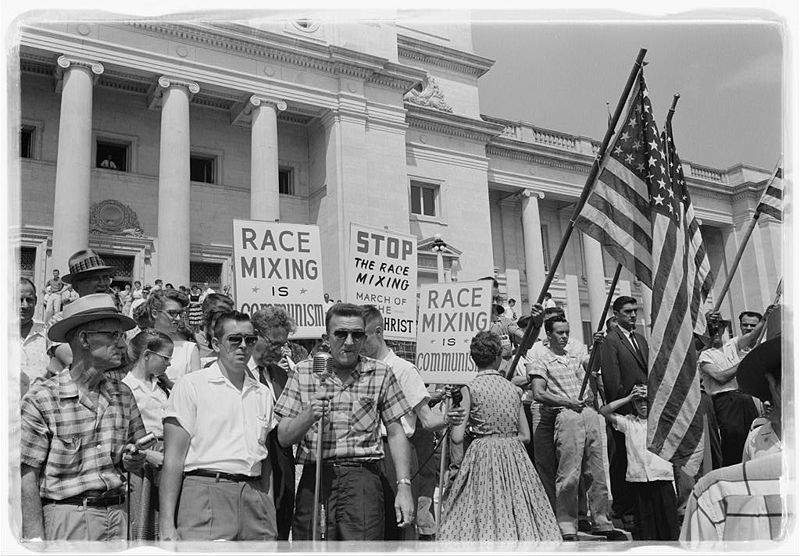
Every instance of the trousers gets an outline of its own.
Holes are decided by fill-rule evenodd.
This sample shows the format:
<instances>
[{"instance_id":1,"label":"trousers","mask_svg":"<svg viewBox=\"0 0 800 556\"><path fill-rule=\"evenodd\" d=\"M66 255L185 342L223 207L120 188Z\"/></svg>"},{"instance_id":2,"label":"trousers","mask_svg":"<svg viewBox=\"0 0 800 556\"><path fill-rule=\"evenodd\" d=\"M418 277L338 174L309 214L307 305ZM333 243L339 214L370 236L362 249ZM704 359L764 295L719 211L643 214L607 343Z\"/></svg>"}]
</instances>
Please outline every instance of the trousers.
<instances>
[{"instance_id":1,"label":"trousers","mask_svg":"<svg viewBox=\"0 0 800 556\"><path fill-rule=\"evenodd\" d=\"M556 503L556 516L562 534L576 534L578 525L580 486L581 479L587 487L588 505L593 518L595 531L606 531L614 529L608 517L609 508L608 488L606 484L602 453L603 446L598 415L594 409L586 407L580 413L564 408L558 409L555 416L554 437L557 465L555 481Z\"/></svg>"}]
</instances>

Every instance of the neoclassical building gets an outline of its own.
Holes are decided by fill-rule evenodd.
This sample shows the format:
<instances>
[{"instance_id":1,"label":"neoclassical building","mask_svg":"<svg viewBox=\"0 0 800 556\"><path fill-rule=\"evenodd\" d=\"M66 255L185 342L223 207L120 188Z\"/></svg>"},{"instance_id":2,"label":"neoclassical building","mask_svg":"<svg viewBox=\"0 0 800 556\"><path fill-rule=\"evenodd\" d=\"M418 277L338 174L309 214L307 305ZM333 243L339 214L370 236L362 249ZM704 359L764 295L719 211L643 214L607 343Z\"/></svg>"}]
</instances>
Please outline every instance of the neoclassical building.
<instances>
[{"instance_id":1,"label":"neoclassical building","mask_svg":"<svg viewBox=\"0 0 800 556\"><path fill-rule=\"evenodd\" d=\"M132 19L119 21L24 21L18 36L18 90L10 105L18 109L19 149L11 155L19 170L19 218L9 235L18 246L18 268L42 287L54 267L66 273L68 255L88 244L115 266L117 283L163 279L176 285L207 282L217 288L232 282L232 220L237 218L317 224L322 232L324 286L334 299L343 297L344 259L350 222L413 234L418 238L420 284L437 280L437 260L433 245L437 233L447 244L444 254L446 280L469 280L495 273L507 295L525 306L537 295L600 144L597 140L480 114L478 82L494 63L473 50L469 25L421 25L409 21L329 23L311 19L212 22ZM719 289L770 172L744 163L723 170L684 160L685 170ZM550 292L567 308L574 336L583 337L597 324L615 263L595 241L575 231ZM771 299L781 272L781 224L764 217L756 229L722 310L729 317L746 308L763 309ZM648 307L649 297L633 276L624 272L617 293L631 293Z\"/></svg>"}]
</instances>

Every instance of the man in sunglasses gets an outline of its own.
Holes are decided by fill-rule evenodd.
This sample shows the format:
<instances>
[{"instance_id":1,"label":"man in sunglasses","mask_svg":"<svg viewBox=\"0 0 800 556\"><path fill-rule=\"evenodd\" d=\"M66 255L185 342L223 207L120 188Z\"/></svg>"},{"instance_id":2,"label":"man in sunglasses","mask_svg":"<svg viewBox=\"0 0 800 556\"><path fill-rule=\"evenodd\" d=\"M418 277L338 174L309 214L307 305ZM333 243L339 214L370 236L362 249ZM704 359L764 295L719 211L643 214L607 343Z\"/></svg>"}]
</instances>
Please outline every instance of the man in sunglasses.
<instances>
[{"instance_id":1,"label":"man in sunglasses","mask_svg":"<svg viewBox=\"0 0 800 556\"><path fill-rule=\"evenodd\" d=\"M27 539L50 540L125 540L127 536L127 518L125 502L125 472L139 470L145 460L146 443L137 448L136 442L147 434L134 397L127 385L107 378L109 370L119 366L125 351L125 331L135 327L134 321L118 311L112 297L106 294L88 294L65 307L61 319L48 329L48 338L55 342L66 342L72 350L72 364L63 372L34 384L21 402L21 478L23 537Z\"/></svg>"},{"instance_id":2,"label":"man in sunglasses","mask_svg":"<svg viewBox=\"0 0 800 556\"><path fill-rule=\"evenodd\" d=\"M284 446L300 443L296 461L304 466L297 493L292 535L293 540L311 540L315 483L315 453L320 438L318 420L324 414L322 437L321 501L325 509L325 520L319 525L327 540L384 540L384 498L381 480L383 449L380 432L380 421L385 422L397 479L397 494L394 504L396 522L402 527L412 526L414 519L414 503L412 498L410 476L410 447L400 421L411 409L396 378L387 365L361 355L366 338L364 318L358 305L337 302L326 314L326 326L331 348L330 373L324 378L313 373L313 359L301 362L289 378L275 409L278 420L278 440Z\"/></svg>"},{"instance_id":3,"label":"man in sunglasses","mask_svg":"<svg viewBox=\"0 0 800 556\"><path fill-rule=\"evenodd\" d=\"M275 426L272 395L267 387L247 373L247 365L258 339L248 315L237 311L220 313L214 324L212 346L218 359L208 367L185 375L175 385L170 396L164 417L164 438L165 450L160 487L160 531L162 540L274 540L276 536L276 516L271 494L271 467L268 461L267 434Z\"/></svg>"}]
</instances>

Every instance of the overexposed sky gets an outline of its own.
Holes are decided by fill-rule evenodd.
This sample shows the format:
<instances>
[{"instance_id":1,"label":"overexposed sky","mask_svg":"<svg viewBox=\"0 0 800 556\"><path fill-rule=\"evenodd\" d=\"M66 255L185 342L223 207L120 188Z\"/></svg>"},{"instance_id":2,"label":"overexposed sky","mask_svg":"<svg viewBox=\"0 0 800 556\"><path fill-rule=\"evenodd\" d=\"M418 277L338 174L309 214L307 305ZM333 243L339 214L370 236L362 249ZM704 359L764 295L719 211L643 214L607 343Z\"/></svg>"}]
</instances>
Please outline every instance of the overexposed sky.
<instances>
[{"instance_id":1,"label":"overexposed sky","mask_svg":"<svg viewBox=\"0 0 800 556\"><path fill-rule=\"evenodd\" d=\"M681 95L672 124L680 157L698 163L723 169L741 162L771 170L780 156L782 116L781 93L784 31L778 23L767 20L737 23L629 23L597 22L548 23L532 20L526 22L477 24L472 28L475 53L497 61L491 70L481 78L481 113L525 122L568 133L602 139L607 123L606 101L614 109L639 49L647 48L645 75L658 124L661 128L675 92Z\"/></svg>"}]
</instances>

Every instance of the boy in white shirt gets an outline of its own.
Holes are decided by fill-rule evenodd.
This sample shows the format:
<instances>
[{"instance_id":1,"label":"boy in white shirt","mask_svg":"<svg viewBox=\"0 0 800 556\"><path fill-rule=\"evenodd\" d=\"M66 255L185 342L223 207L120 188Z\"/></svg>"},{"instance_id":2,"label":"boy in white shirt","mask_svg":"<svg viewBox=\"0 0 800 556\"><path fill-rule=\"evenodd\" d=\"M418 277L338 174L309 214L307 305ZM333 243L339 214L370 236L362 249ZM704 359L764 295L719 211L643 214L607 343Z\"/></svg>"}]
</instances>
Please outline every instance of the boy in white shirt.
<instances>
[{"instance_id":1,"label":"boy in white shirt","mask_svg":"<svg viewBox=\"0 0 800 556\"><path fill-rule=\"evenodd\" d=\"M672 464L647 449L647 389L646 385L636 384L628 395L602 407L599 412L611 423L614 428L625 435L625 444L628 463L625 480L634 486L638 522L636 540L677 540L679 535L676 494L673 486L674 474ZM614 412L630 402L636 411L636 415L622 415Z\"/></svg>"}]
</instances>

